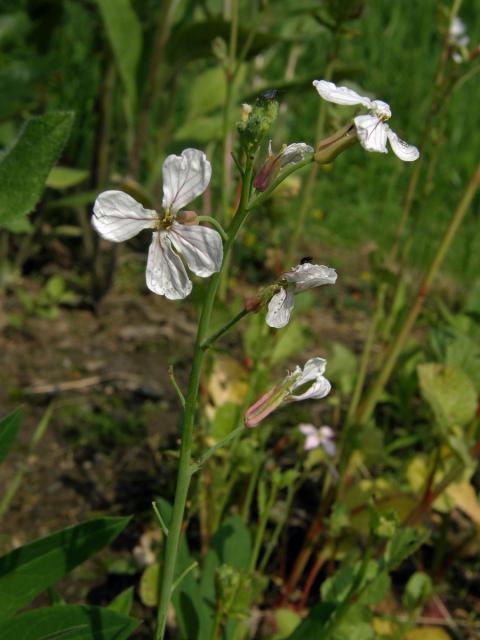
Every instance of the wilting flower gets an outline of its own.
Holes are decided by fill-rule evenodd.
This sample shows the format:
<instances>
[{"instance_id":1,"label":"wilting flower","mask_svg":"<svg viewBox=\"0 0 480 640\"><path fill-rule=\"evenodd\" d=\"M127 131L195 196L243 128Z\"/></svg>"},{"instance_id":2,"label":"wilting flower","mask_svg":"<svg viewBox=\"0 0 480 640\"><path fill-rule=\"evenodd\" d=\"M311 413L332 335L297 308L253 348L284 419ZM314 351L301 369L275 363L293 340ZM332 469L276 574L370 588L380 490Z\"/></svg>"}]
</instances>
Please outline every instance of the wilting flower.
<instances>
[{"instance_id":1,"label":"wilting flower","mask_svg":"<svg viewBox=\"0 0 480 640\"><path fill-rule=\"evenodd\" d=\"M319 286L327 284L334 284L337 279L337 274L334 269L321 265L306 263L298 265L282 275L279 282L281 286L280 290L270 299L266 319L267 324L271 327L276 328L281 328L287 325L294 305L294 296L298 293Z\"/></svg>"},{"instance_id":2,"label":"wilting flower","mask_svg":"<svg viewBox=\"0 0 480 640\"><path fill-rule=\"evenodd\" d=\"M300 424L298 428L305 437L304 450L308 451L319 447L323 448L326 453L329 457L334 457L336 450L336 446L334 442L335 435L333 430L328 426L323 426L317 429L316 427L310 424Z\"/></svg>"},{"instance_id":3,"label":"wilting flower","mask_svg":"<svg viewBox=\"0 0 480 640\"><path fill-rule=\"evenodd\" d=\"M282 404L304 400L324 398L331 391L331 384L323 375L326 368L327 361L319 357L315 357L308 360L302 369L298 366L281 381L265 394L246 411L244 418L246 427L255 426Z\"/></svg>"},{"instance_id":4,"label":"wilting flower","mask_svg":"<svg viewBox=\"0 0 480 640\"><path fill-rule=\"evenodd\" d=\"M268 188L273 180L282 168L290 164L295 164L303 160L306 153L313 153L314 149L305 143L293 143L287 146L283 146L279 153L273 155L271 140L269 146L269 156L265 163L258 172L252 184L256 190L263 192Z\"/></svg>"},{"instance_id":5,"label":"wilting flower","mask_svg":"<svg viewBox=\"0 0 480 640\"><path fill-rule=\"evenodd\" d=\"M185 149L180 156L170 155L165 159L163 166L163 199L161 212L146 209L132 197L124 192L112 190L101 193L95 201L92 225L102 237L113 242L119 242L130 239L144 229L153 229L153 235L148 254L146 273L146 284L151 291L171 299L182 299L189 295L192 285L179 254L181 254L190 270L200 277L208 277L219 270L223 259L223 246L220 234L215 230L195 224L181 224L177 219L182 208L206 190L211 177L211 166L204 153L195 149Z\"/></svg>"},{"instance_id":6,"label":"wilting flower","mask_svg":"<svg viewBox=\"0 0 480 640\"><path fill-rule=\"evenodd\" d=\"M391 117L390 105L380 100L372 100L367 97L361 96L351 89L344 87L337 87L334 83L323 80L319 81L315 80L313 84L322 98L331 102L342 105L355 105L360 104L364 106L370 111L370 115L355 116L354 121L360 143L367 151L374 151L384 153L388 152L386 144L388 140L394 153L403 161L415 161L420 155L418 149L399 138L386 123Z\"/></svg>"}]
</instances>

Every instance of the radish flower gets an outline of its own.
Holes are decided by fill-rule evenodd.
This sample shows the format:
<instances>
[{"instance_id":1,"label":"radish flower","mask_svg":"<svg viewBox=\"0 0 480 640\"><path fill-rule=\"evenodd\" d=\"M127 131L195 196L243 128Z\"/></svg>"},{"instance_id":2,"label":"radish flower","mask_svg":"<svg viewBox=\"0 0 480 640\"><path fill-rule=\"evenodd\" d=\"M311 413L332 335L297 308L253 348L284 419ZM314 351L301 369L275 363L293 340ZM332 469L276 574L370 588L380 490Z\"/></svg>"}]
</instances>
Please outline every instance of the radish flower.
<instances>
[{"instance_id":1,"label":"radish flower","mask_svg":"<svg viewBox=\"0 0 480 640\"><path fill-rule=\"evenodd\" d=\"M333 457L336 451L336 447L334 440L335 435L333 430L328 426L323 426L318 429L314 426L310 424L300 424L298 428L301 433L305 436L304 449L306 451L321 447L329 457Z\"/></svg>"},{"instance_id":2,"label":"radish flower","mask_svg":"<svg viewBox=\"0 0 480 640\"><path fill-rule=\"evenodd\" d=\"M416 147L407 143L398 137L386 123L391 117L390 105L380 100L373 100L358 94L353 90L346 87L337 87L334 83L323 80L319 81L315 80L313 84L322 98L332 103L343 105L354 105L361 104L369 110L371 114L354 117L354 121L360 143L367 151L387 153L387 138L394 153L403 161L412 161L417 160L420 154Z\"/></svg>"},{"instance_id":3,"label":"radish flower","mask_svg":"<svg viewBox=\"0 0 480 640\"><path fill-rule=\"evenodd\" d=\"M319 357L315 357L308 360L302 369L298 366L281 381L265 394L247 410L244 417L245 425L250 428L255 426L282 404L304 400L321 399L328 395L331 389L331 384L323 375L326 368L327 361Z\"/></svg>"},{"instance_id":4,"label":"radish flower","mask_svg":"<svg viewBox=\"0 0 480 640\"><path fill-rule=\"evenodd\" d=\"M288 324L292 310L294 306L294 296L298 293L309 289L327 284L334 284L337 279L337 274L334 269L321 265L317 265L308 263L298 265L282 275L279 281L281 288L270 300L266 317L266 321L269 326L275 328L282 328Z\"/></svg>"},{"instance_id":5,"label":"radish flower","mask_svg":"<svg viewBox=\"0 0 480 640\"><path fill-rule=\"evenodd\" d=\"M112 190L101 193L95 201L92 223L97 232L105 239L115 242L127 241L144 229L151 229L154 234L149 248L146 271L146 284L151 291L159 295L164 295L169 299L183 299L191 293L192 285L180 256L180 254L191 271L201 277L209 277L220 269L223 257L222 239L218 232L210 228L194 224L181 224L178 220L180 210L206 190L211 177L211 166L204 153L195 149L185 149L180 156L170 155L165 159L163 166L163 199L161 212L146 209L132 197L124 192Z\"/></svg>"}]
</instances>

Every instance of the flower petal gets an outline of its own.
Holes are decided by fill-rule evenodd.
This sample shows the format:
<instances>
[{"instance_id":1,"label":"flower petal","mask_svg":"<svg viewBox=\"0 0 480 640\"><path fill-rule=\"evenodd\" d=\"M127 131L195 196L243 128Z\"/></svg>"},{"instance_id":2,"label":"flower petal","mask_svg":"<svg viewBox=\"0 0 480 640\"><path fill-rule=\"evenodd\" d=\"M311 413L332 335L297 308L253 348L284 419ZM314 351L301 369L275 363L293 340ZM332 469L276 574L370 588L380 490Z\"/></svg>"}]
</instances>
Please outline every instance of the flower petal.
<instances>
[{"instance_id":1,"label":"flower petal","mask_svg":"<svg viewBox=\"0 0 480 640\"><path fill-rule=\"evenodd\" d=\"M317 429L311 424L305 424L303 423L298 426L299 431L304 435L306 436L315 435L317 434Z\"/></svg>"},{"instance_id":2,"label":"flower petal","mask_svg":"<svg viewBox=\"0 0 480 640\"><path fill-rule=\"evenodd\" d=\"M283 167L288 165L297 163L303 160L306 153L313 153L314 149L309 145L305 143L291 143L281 151L278 157L280 162L280 166Z\"/></svg>"},{"instance_id":3,"label":"flower petal","mask_svg":"<svg viewBox=\"0 0 480 640\"><path fill-rule=\"evenodd\" d=\"M404 161L414 161L418 159L420 155L419 150L414 146L407 143L398 137L398 135L393 132L390 127L386 127L387 136L393 151L397 157Z\"/></svg>"},{"instance_id":4,"label":"flower petal","mask_svg":"<svg viewBox=\"0 0 480 640\"><path fill-rule=\"evenodd\" d=\"M167 232L170 239L173 245L178 252L182 254L189 268L197 275L201 277L208 277L214 273L219 271L223 260L223 244L220 234L216 231L207 227L198 225L184 225L174 222L171 227Z\"/></svg>"},{"instance_id":5,"label":"flower petal","mask_svg":"<svg viewBox=\"0 0 480 640\"><path fill-rule=\"evenodd\" d=\"M322 358L316 357L308 360L300 374L295 380L291 386L288 401L299 401L309 399L320 399L328 395L331 389L330 381L323 377L326 367L326 360ZM294 391L308 383L312 382L305 392L298 395L293 394Z\"/></svg>"},{"instance_id":6,"label":"flower petal","mask_svg":"<svg viewBox=\"0 0 480 640\"><path fill-rule=\"evenodd\" d=\"M310 435L306 437L304 445L304 450L306 451L311 450L317 448L322 444L317 434L314 435Z\"/></svg>"},{"instance_id":7,"label":"flower petal","mask_svg":"<svg viewBox=\"0 0 480 640\"><path fill-rule=\"evenodd\" d=\"M168 235L164 232L154 232L151 244L149 248L146 272L146 282L149 289L159 295L163 295L172 300L185 298L191 293L192 286L180 257L173 250Z\"/></svg>"},{"instance_id":8,"label":"flower petal","mask_svg":"<svg viewBox=\"0 0 480 640\"><path fill-rule=\"evenodd\" d=\"M370 115L356 116L354 120L360 144L368 151L387 153L388 151L386 146L387 138L387 126L378 117Z\"/></svg>"},{"instance_id":9,"label":"flower petal","mask_svg":"<svg viewBox=\"0 0 480 640\"><path fill-rule=\"evenodd\" d=\"M183 151L181 156L170 155L165 159L162 170L163 174L163 207L170 210L174 213L178 211L183 207L205 191L209 183L211 176L211 166L204 153L198 150L189 148Z\"/></svg>"},{"instance_id":10,"label":"flower petal","mask_svg":"<svg viewBox=\"0 0 480 640\"><path fill-rule=\"evenodd\" d=\"M146 228L154 228L154 223L157 216L156 212L145 208L127 193L115 190L110 190L101 193L96 199L93 210L92 224L95 229L103 238L115 242L119 242L130 239Z\"/></svg>"},{"instance_id":11,"label":"flower petal","mask_svg":"<svg viewBox=\"0 0 480 640\"><path fill-rule=\"evenodd\" d=\"M305 263L296 266L282 276L289 282L294 284L295 293L326 284L334 284L338 278L335 269L321 265L317 265L309 263Z\"/></svg>"},{"instance_id":12,"label":"flower petal","mask_svg":"<svg viewBox=\"0 0 480 640\"><path fill-rule=\"evenodd\" d=\"M323 80L320 81L316 80L312 82L321 97L326 100L341 105L352 105L361 104L371 110L373 102L368 98L360 95L351 89L344 87L337 87L334 83Z\"/></svg>"},{"instance_id":13,"label":"flower petal","mask_svg":"<svg viewBox=\"0 0 480 640\"><path fill-rule=\"evenodd\" d=\"M283 328L288 324L294 304L294 295L293 290L289 287L282 288L271 298L268 305L268 309L266 317L266 321L269 326L273 328Z\"/></svg>"}]
</instances>

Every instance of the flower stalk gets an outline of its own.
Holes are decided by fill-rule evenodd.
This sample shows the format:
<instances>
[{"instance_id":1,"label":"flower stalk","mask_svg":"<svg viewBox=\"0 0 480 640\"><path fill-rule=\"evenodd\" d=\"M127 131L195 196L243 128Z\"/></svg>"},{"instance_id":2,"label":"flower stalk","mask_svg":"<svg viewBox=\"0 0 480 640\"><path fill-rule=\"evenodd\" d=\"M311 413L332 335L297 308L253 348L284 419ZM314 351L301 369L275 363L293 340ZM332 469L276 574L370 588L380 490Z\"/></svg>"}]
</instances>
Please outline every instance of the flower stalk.
<instances>
[{"instance_id":1,"label":"flower stalk","mask_svg":"<svg viewBox=\"0 0 480 640\"><path fill-rule=\"evenodd\" d=\"M223 267L230 253L235 239L247 216L249 210L247 206L251 188L252 176L252 164L248 159L239 205L228 231L228 238L224 248L224 258L220 271L214 274L209 284L198 326L188 390L185 403L180 454L174 502L168 537L166 541L155 636L155 640L163 640L165 632L168 606L171 598L178 549L186 503L192 473L191 462L191 455L195 417L202 366L205 350L202 345L207 336L211 317Z\"/></svg>"}]
</instances>

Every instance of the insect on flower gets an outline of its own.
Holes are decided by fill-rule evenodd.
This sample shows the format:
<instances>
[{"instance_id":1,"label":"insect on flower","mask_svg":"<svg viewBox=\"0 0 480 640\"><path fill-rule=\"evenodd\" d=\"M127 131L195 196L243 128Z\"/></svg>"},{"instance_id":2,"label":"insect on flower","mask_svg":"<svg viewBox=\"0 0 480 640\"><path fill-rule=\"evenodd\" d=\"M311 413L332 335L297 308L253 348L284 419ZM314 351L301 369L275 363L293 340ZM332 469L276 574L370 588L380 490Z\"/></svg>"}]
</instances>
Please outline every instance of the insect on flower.
<instances>
[{"instance_id":1,"label":"insect on flower","mask_svg":"<svg viewBox=\"0 0 480 640\"><path fill-rule=\"evenodd\" d=\"M354 118L355 125L360 144L368 151L387 153L387 138L394 153L403 161L412 161L417 160L420 154L416 147L405 142L390 128L387 122L392 116L389 104L380 100L372 100L368 97L362 96L347 87L337 87L334 83L323 80L316 80L312 83L321 97L330 102L342 105L354 105L361 104L370 111L370 115L361 115Z\"/></svg>"},{"instance_id":2,"label":"insect on flower","mask_svg":"<svg viewBox=\"0 0 480 640\"><path fill-rule=\"evenodd\" d=\"M267 324L273 328L282 328L288 324L294 305L294 297L296 294L309 289L327 284L334 284L337 279L337 274L334 269L321 265L312 264L310 256L302 259L301 263L282 275L279 280L280 290L272 296L268 305L268 309L266 319Z\"/></svg>"},{"instance_id":3,"label":"insect on flower","mask_svg":"<svg viewBox=\"0 0 480 640\"><path fill-rule=\"evenodd\" d=\"M144 229L152 229L153 235L148 254L146 273L146 284L151 291L171 299L183 299L191 293L192 285L180 256L181 255L191 271L201 277L208 277L219 271L223 257L223 248L221 236L217 231L197 224L180 224L180 211L190 202L205 191L211 178L211 166L204 153L195 149L185 149L180 156L170 155L165 159L163 166L163 199L161 212L146 209L132 197L124 192L111 190L100 193L95 202L92 223L97 232L105 239L115 242L127 241Z\"/></svg>"}]
</instances>

